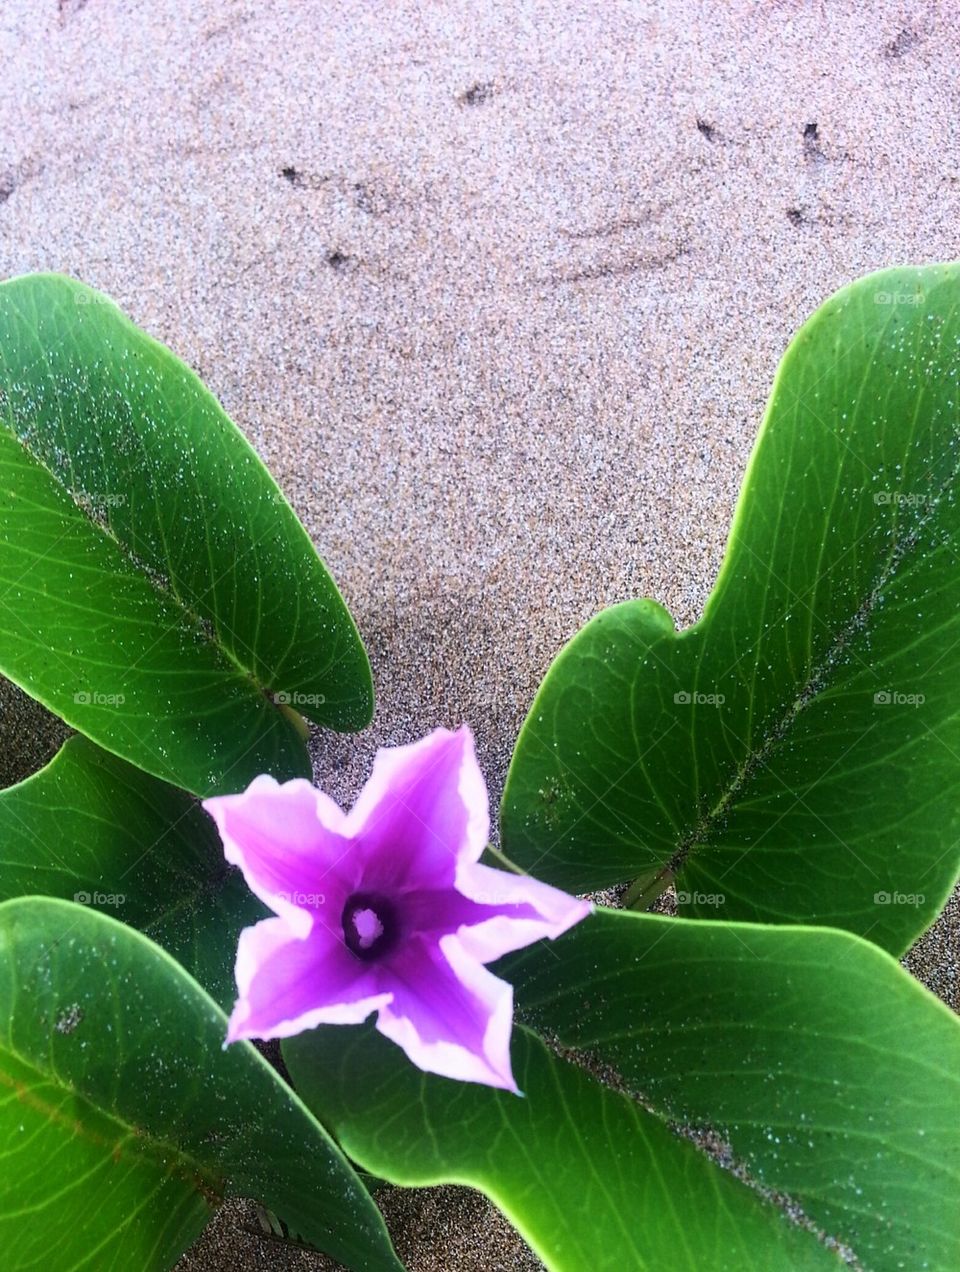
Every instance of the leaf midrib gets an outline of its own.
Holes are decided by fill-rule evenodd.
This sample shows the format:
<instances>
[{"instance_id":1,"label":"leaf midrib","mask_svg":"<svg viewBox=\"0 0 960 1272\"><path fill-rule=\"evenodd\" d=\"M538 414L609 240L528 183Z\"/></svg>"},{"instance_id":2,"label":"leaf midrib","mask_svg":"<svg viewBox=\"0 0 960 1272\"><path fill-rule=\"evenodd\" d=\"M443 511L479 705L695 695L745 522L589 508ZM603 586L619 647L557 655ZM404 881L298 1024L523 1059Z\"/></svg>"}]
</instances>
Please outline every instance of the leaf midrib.
<instances>
[{"instance_id":1,"label":"leaf midrib","mask_svg":"<svg viewBox=\"0 0 960 1272\"><path fill-rule=\"evenodd\" d=\"M758 748L751 751L738 768L733 778L717 800L682 839L660 874L676 876L697 849L707 849L710 838L732 805L760 768L765 766L767 757L786 739L797 720L824 690L827 678L843 651L862 632L867 630L881 594L896 576L899 566L910 554L930 521L934 519L942 497L960 474L960 459L957 459L951 474L945 479L925 514L919 517L908 535L901 542L892 544L887 562L861 604L829 645L798 694Z\"/></svg>"},{"instance_id":2,"label":"leaf midrib","mask_svg":"<svg viewBox=\"0 0 960 1272\"><path fill-rule=\"evenodd\" d=\"M146 581L154 591L177 609L190 627L197 632L205 643L225 658L258 695L262 696L278 717L283 715L270 698L268 688L259 682L252 669L244 665L237 656L220 638L214 625L199 614L184 601L172 580L162 572L148 569L137 556L132 546L125 543L109 526L92 515L67 483L41 457L31 450L27 441L21 437L8 416L5 422L5 430L13 443L18 446L28 462L47 475L56 488L63 492L75 513L79 514L80 522L114 546L124 563L138 579Z\"/></svg>"},{"instance_id":3,"label":"leaf midrib","mask_svg":"<svg viewBox=\"0 0 960 1272\"><path fill-rule=\"evenodd\" d=\"M805 1210L799 1198L763 1184L747 1167L743 1160L733 1156L731 1146L719 1135L730 1151L733 1164L727 1167L702 1145L699 1140L683 1133L683 1129L690 1124L679 1122L657 1103L644 1098L609 1060L586 1047L564 1043L558 1036L553 1040L529 1024L518 1022L520 1028L536 1037L546 1048L555 1061L568 1064L588 1074L593 1080L615 1092L660 1123L678 1141L689 1143L719 1171L730 1173L743 1184L763 1205L781 1213L790 1225L813 1236L825 1246L828 1239L849 1247L848 1241L827 1232ZM597 1076L598 1059L605 1076L601 1078ZM795 1217L798 1213L803 1216L802 1221Z\"/></svg>"},{"instance_id":4,"label":"leaf midrib","mask_svg":"<svg viewBox=\"0 0 960 1272\"><path fill-rule=\"evenodd\" d=\"M115 1110L103 1108L56 1073L47 1073L4 1040L0 1045L0 1059L5 1052L43 1083L51 1084L116 1127L121 1134L116 1143L110 1143L79 1119L67 1119L48 1103L30 1092L29 1105L52 1122L69 1127L98 1148L104 1148L111 1152L119 1150L126 1139L144 1148L142 1155L151 1159L151 1163L178 1177L209 1203L212 1196L217 1206L225 1199L224 1177L215 1173L180 1147L143 1130L120 1117ZM18 1101L24 1098L23 1084L0 1063L0 1084L14 1091Z\"/></svg>"}]
</instances>

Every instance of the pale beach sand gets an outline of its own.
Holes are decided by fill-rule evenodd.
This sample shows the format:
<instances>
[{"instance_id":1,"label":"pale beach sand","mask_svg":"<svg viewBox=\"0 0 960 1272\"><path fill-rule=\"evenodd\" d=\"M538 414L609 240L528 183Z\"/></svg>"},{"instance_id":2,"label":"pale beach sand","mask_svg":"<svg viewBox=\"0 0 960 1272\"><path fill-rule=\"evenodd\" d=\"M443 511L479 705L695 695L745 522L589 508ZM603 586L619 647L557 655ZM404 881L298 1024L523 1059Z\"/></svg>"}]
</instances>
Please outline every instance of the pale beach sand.
<instances>
[{"instance_id":1,"label":"pale beach sand","mask_svg":"<svg viewBox=\"0 0 960 1272\"><path fill-rule=\"evenodd\" d=\"M514 739L538 682L561 644L606 603L652 595L684 625L698 617L719 566L730 515L777 363L793 330L835 288L872 268L960 256L960 152L955 114L960 38L952 6L933 4L498 4L122 3L118 0L7 0L0 10L0 277L49 268L71 273L115 296L134 319L194 365L270 466L342 587L371 652L379 695L376 723L359 738L316 738L317 778L338 799L352 800L378 746L414 738L437 724L471 723L494 798L499 795ZM477 1272L538 1267L506 1224L476 1197L452 1192L391 1195L384 1206L410 1269ZM266 1245L245 1230L250 1218L242 1206L225 1211L181 1266L191 1272L330 1267L323 1259ZM0 685L4 746L0 783L13 781L53 753L59 734L38 709ZM910 961L915 973L956 1006L959 916L954 903Z\"/></svg>"}]
</instances>

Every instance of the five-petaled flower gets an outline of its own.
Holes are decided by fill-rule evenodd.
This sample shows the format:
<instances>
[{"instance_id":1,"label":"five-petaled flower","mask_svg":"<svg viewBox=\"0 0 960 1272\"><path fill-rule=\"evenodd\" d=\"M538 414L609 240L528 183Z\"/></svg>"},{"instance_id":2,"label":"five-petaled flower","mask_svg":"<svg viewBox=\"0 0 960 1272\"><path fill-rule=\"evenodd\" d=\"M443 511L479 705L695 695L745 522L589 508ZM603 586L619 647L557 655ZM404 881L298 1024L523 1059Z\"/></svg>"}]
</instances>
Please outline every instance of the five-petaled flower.
<instances>
[{"instance_id":1,"label":"five-petaled flower","mask_svg":"<svg viewBox=\"0 0 960 1272\"><path fill-rule=\"evenodd\" d=\"M376 1010L378 1031L398 1044L421 1070L517 1091L510 1063L513 989L484 966L543 937L555 938L590 913L590 904L534 879L479 864L489 831L488 799L467 726L456 732L438 729L417 743L378 751L371 776L349 814L303 779L280 784L264 774L240 794L210 798L203 804L217 823L228 861L240 867L251 890L276 914L241 932L236 963L238 996L226 1039L287 1037L322 1024L358 1024Z\"/></svg>"}]
</instances>

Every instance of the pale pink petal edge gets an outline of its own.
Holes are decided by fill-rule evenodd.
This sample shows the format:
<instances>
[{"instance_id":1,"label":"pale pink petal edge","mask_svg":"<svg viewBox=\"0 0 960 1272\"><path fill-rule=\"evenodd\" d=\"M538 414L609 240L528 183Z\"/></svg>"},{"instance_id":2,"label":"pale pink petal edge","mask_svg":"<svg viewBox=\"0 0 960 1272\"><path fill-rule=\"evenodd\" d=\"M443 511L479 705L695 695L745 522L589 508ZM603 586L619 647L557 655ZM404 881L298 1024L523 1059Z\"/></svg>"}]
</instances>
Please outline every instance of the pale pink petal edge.
<instances>
[{"instance_id":1,"label":"pale pink petal edge","mask_svg":"<svg viewBox=\"0 0 960 1272\"><path fill-rule=\"evenodd\" d=\"M235 976L239 995L229 1021L225 1045L243 1039L257 1038L265 1039L290 1037L323 1024L361 1024L373 1012L392 1002L393 993L385 992L344 1004L328 1004L310 1010L288 1020L280 1021L264 1030L251 1020L251 1006L247 997L255 974L264 963L283 946L296 939L284 918L267 918L242 931L239 938L235 968Z\"/></svg>"},{"instance_id":2,"label":"pale pink petal edge","mask_svg":"<svg viewBox=\"0 0 960 1272\"><path fill-rule=\"evenodd\" d=\"M439 1040L427 1043L421 1038L413 1022L407 1017L394 1013L390 1004L380 1009L376 1026L379 1032L401 1047L411 1062L423 1071L457 1080L478 1083L520 1094L512 1072L510 1052L513 1018L513 988L509 983L498 978L477 962L462 945L456 934L448 934L440 939L440 948L457 979L489 1009L489 1019L484 1035L482 1056L457 1043Z\"/></svg>"},{"instance_id":3,"label":"pale pink petal edge","mask_svg":"<svg viewBox=\"0 0 960 1272\"><path fill-rule=\"evenodd\" d=\"M227 862L240 868L251 891L267 906L286 921L293 935L304 938L311 931L314 920L309 910L294 904L275 892L261 886L256 874L249 867L243 845L227 829L227 815L230 810L240 810L248 803L265 800L274 805L283 799L296 798L308 790L313 799L318 825L324 830L344 836L347 817L335 802L305 779L294 779L282 784L268 774L257 776L244 791L233 795L215 796L202 801L202 806L215 820Z\"/></svg>"},{"instance_id":4,"label":"pale pink petal edge","mask_svg":"<svg viewBox=\"0 0 960 1272\"><path fill-rule=\"evenodd\" d=\"M437 763L451 743L458 741L462 749L458 778L458 793L467 811L466 841L458 848L458 861L478 861L489 841L489 802L485 783L476 756L472 731L464 724L456 732L439 727L417 742L378 750L370 777L362 789L355 804L345 819L346 827L344 834L351 838L357 836L400 778L403 771L424 763L435 757Z\"/></svg>"},{"instance_id":5,"label":"pale pink petal edge","mask_svg":"<svg viewBox=\"0 0 960 1272\"><path fill-rule=\"evenodd\" d=\"M539 913L537 918L517 918L506 915L494 915L480 923L459 929L458 936L465 949L482 963L489 963L510 952L527 946L543 938L555 939L594 912L592 904L528 876L515 874L476 863L459 863L456 882L457 890L470 899L490 906L529 905Z\"/></svg>"}]
</instances>

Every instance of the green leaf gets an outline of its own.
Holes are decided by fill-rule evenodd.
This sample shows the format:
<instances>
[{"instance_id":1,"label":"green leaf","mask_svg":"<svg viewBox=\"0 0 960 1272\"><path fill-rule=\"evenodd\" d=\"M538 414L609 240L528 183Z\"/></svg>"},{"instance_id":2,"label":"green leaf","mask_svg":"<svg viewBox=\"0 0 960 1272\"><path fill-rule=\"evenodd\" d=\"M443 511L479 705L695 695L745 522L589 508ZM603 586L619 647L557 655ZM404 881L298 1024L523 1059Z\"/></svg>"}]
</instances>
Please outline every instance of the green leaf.
<instances>
[{"instance_id":1,"label":"green leaf","mask_svg":"<svg viewBox=\"0 0 960 1272\"><path fill-rule=\"evenodd\" d=\"M103 751L88 740L75 735L43 770L13 787L0 791L0 901L30 894L43 894L90 905L139 929L163 947L188 970L221 1006L231 1006L235 996L233 966L240 929L263 918L267 912L247 887L239 872L227 866L213 821L191 797Z\"/></svg>"},{"instance_id":2,"label":"green leaf","mask_svg":"<svg viewBox=\"0 0 960 1272\"><path fill-rule=\"evenodd\" d=\"M960 265L891 270L859 281L829 300L800 331L784 357L738 505L723 567L700 623L678 634L668 613L651 601L628 602L599 614L559 655L541 688L517 743L502 806L504 850L520 866L574 892L597 889L642 876L641 888L676 878L684 916L822 924L847 928L900 954L932 920L948 895L960 864L960 644L958 528Z\"/></svg>"},{"instance_id":3,"label":"green leaf","mask_svg":"<svg viewBox=\"0 0 960 1272\"><path fill-rule=\"evenodd\" d=\"M602 910L551 946L536 946L499 965L498 972L515 981L519 1005L526 1018L564 1045L588 1054L667 1121L708 1134L761 1186L787 1196L822 1230L840 1239L869 1269L960 1268L960 1230L955 1220L960 1186L960 1021L884 952L866 941L830 929L792 928L680 920Z\"/></svg>"},{"instance_id":4,"label":"green leaf","mask_svg":"<svg viewBox=\"0 0 960 1272\"><path fill-rule=\"evenodd\" d=\"M242 788L257 772L310 775L308 756L289 707L336 729L362 728L372 715L372 691L368 662L350 615L300 523L254 452L196 376L169 351L131 324L108 298L66 278L40 275L0 284L0 671L101 746L199 795Z\"/></svg>"},{"instance_id":5,"label":"green leaf","mask_svg":"<svg viewBox=\"0 0 960 1272\"><path fill-rule=\"evenodd\" d=\"M0 1180L0 1237L6 1266L19 1269L49 1266L52 1257L57 1268L157 1269L171 1266L226 1195L252 1196L265 1204L302 1238L355 1269L399 1269L379 1213L337 1147L257 1051L246 1043L222 1050L227 1018L180 967L149 940L102 914L59 900L28 898L0 904L0 1138L4 1159Z\"/></svg>"},{"instance_id":6,"label":"green leaf","mask_svg":"<svg viewBox=\"0 0 960 1272\"><path fill-rule=\"evenodd\" d=\"M629 1097L607 1089L545 1047L534 1035L520 1028L515 1034L512 1064L525 1098L481 1086L418 1073L392 1044L368 1028L327 1027L285 1042L282 1051L299 1093L332 1126L347 1152L361 1165L401 1185L465 1184L481 1190L498 1206L550 1268L568 1272L584 1269L689 1269L693 1272L741 1272L745 1269L840 1269L839 1261L810 1234L794 1226L741 1183L670 1132Z\"/></svg>"},{"instance_id":7,"label":"green leaf","mask_svg":"<svg viewBox=\"0 0 960 1272\"><path fill-rule=\"evenodd\" d=\"M512 1061L525 1098L417 1073L393 1046L369 1029L323 1028L284 1043L284 1055L297 1088L362 1166L400 1184L466 1183L481 1189L501 1208L551 1268L779 1269L834 1265L834 1256L817 1238L840 1245L873 1270L960 1267L960 1240L955 1221L960 1148L960 1023L878 947L839 931L677 920L601 910L558 940L504 959L495 970L514 982L522 1024L515 1028ZM801 1226L786 1225L785 1206Z\"/></svg>"}]
</instances>

